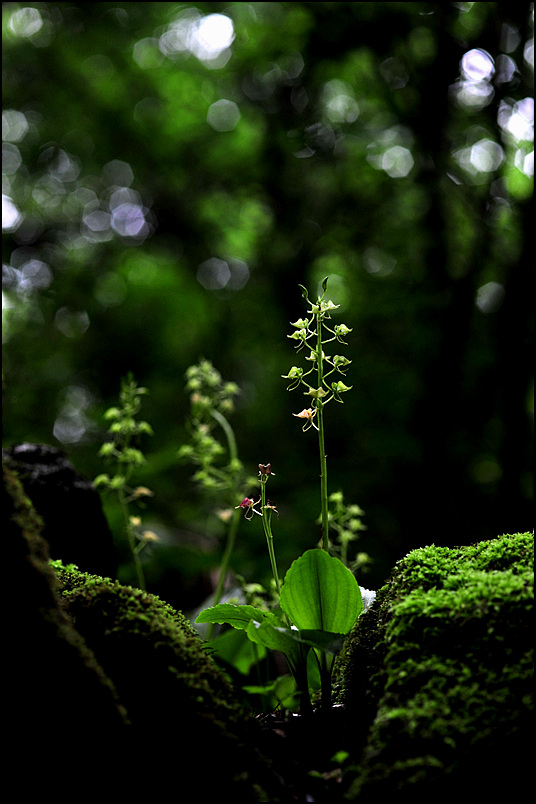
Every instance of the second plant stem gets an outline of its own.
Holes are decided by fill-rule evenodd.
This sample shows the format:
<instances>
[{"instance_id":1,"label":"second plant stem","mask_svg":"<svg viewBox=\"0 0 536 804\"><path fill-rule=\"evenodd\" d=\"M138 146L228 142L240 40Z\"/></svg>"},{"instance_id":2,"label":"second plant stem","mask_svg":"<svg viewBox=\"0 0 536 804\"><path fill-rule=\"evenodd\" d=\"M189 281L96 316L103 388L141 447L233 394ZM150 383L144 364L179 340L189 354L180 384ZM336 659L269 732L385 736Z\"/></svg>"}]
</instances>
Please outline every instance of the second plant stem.
<instances>
[{"instance_id":1,"label":"second plant stem","mask_svg":"<svg viewBox=\"0 0 536 804\"><path fill-rule=\"evenodd\" d=\"M224 586L229 569L231 557L234 550L235 543L239 525L240 515L238 511L233 511L228 530L226 544L219 569L219 575L217 584L214 595L213 605L218 604L222 597ZM218 411L213 409L211 415L221 427L226 437L229 456L229 466L235 466L238 462L238 454L235 436L232 428L227 419ZM233 472L232 488L231 492L234 500L238 493L236 479ZM214 624L210 624L207 633L207 638L210 640L213 634Z\"/></svg>"},{"instance_id":2,"label":"second plant stem","mask_svg":"<svg viewBox=\"0 0 536 804\"><path fill-rule=\"evenodd\" d=\"M275 582L278 599L280 594L280 583L275 553L274 542L271 526L271 511L266 502L266 478L261 478L261 506L263 526L267 542L273 577Z\"/></svg>"},{"instance_id":3,"label":"second plant stem","mask_svg":"<svg viewBox=\"0 0 536 804\"><path fill-rule=\"evenodd\" d=\"M125 522L125 528L130 549L134 563L139 588L145 591L146 587L144 574L141 560L135 544L132 525L130 519L130 513L128 501L124 489L120 489L118 495Z\"/></svg>"}]
</instances>

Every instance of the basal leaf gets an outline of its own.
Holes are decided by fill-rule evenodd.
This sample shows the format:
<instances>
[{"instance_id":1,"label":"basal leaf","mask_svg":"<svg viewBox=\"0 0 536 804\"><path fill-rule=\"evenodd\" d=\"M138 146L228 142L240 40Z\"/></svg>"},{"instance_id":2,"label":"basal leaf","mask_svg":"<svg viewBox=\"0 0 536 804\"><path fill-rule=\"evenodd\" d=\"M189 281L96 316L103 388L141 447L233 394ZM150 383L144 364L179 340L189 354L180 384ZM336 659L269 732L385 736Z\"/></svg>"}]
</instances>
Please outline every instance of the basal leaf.
<instances>
[{"instance_id":1,"label":"basal leaf","mask_svg":"<svg viewBox=\"0 0 536 804\"><path fill-rule=\"evenodd\" d=\"M363 607L359 586L353 574L339 559L330 556L325 550L313 549L307 551L291 565L286 575L281 591L280 603L281 607L299 631L325 631L335 634L347 635Z\"/></svg>"},{"instance_id":2,"label":"basal leaf","mask_svg":"<svg viewBox=\"0 0 536 804\"><path fill-rule=\"evenodd\" d=\"M251 641L260 643L271 650L276 650L281 652L293 663L298 661L303 648L297 641L292 638L290 629L285 628L268 621L260 622L251 619L246 632Z\"/></svg>"},{"instance_id":3,"label":"basal leaf","mask_svg":"<svg viewBox=\"0 0 536 804\"><path fill-rule=\"evenodd\" d=\"M246 630L250 622L254 620L261 623L265 621L279 624L280 621L275 614L247 605L237 605L228 603L224 603L206 609L201 612L196 619L195 623L206 623L227 624L239 630Z\"/></svg>"}]
</instances>

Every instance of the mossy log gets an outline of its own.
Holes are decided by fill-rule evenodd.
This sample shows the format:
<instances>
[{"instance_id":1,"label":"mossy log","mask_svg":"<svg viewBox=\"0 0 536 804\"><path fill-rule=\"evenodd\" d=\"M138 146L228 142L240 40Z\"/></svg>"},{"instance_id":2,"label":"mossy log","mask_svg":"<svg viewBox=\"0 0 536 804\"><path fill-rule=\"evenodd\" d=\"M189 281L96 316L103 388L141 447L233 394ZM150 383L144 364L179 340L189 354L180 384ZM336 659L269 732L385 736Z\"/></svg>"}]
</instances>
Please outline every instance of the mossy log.
<instances>
[{"instance_id":1,"label":"mossy log","mask_svg":"<svg viewBox=\"0 0 536 804\"><path fill-rule=\"evenodd\" d=\"M449 800L461 796L497 802L503 795L520 795L532 776L533 728L533 564L534 536L530 533L508 535L456 549L431 546L412 551L396 565L387 584L380 589L371 608L356 623L339 664L338 679L349 722L354 725L354 756L362 755L346 794L348 799L366 803L409 794L412 801Z\"/></svg>"}]
</instances>

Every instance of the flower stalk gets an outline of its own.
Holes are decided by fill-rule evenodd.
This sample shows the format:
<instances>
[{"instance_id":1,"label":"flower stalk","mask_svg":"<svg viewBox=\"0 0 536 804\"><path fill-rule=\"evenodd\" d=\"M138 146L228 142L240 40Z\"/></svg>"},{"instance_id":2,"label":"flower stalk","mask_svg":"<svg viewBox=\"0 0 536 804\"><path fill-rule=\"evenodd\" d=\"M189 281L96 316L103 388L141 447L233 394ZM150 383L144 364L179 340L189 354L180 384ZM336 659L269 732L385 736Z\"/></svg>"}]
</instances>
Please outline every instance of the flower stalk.
<instances>
[{"instance_id":1,"label":"flower stalk","mask_svg":"<svg viewBox=\"0 0 536 804\"><path fill-rule=\"evenodd\" d=\"M326 300L328 277L322 281L322 294L315 303L310 302L307 289L301 285L303 297L310 306L307 319L301 318L291 324L296 330L288 337L296 341L297 352L307 346L311 352L307 358L312 364L308 372L301 367L293 366L284 378L291 381L286 390L293 390L303 385L309 390L303 392L312 399L311 406L294 415L305 420L303 428L304 433L312 427L318 431L320 469L321 531L320 547L328 552L330 547L329 528L328 484L324 413L326 405L333 400L342 403L341 394L351 389L341 380L328 382L328 377L335 373L344 376L347 367L351 361L340 355L329 356L324 351L324 346L334 340L345 345L344 336L352 331L344 324L339 324L332 327L325 323L331 319L331 312L339 307L330 300ZM311 376L316 374L314 388L307 379Z\"/></svg>"},{"instance_id":2,"label":"flower stalk","mask_svg":"<svg viewBox=\"0 0 536 804\"><path fill-rule=\"evenodd\" d=\"M259 464L259 470L261 493L261 506L263 527L266 539L272 571L278 598L279 598L281 588L274 547L274 539L271 526L271 518L274 511L277 513L277 508L266 501L266 484L271 474L276 474L271 471L271 464Z\"/></svg>"},{"instance_id":3,"label":"flower stalk","mask_svg":"<svg viewBox=\"0 0 536 804\"><path fill-rule=\"evenodd\" d=\"M239 387L233 382L224 382L221 375L210 361L203 359L186 370L186 390L190 393L191 417L188 423L191 434L190 442L182 446L178 454L181 459L190 461L198 467L193 477L206 496L216 497L224 506L218 516L227 526L225 543L219 567L214 597L215 605L221 600L230 569L240 522L240 511L232 508L233 502L237 498L244 481L244 468L239 458L235 434L229 420L234 408L233 397L239 393ZM223 439L214 436L216 425L223 434ZM212 635L213 625L208 630L209 640ZM238 508L247 508L242 503Z\"/></svg>"},{"instance_id":4,"label":"flower stalk","mask_svg":"<svg viewBox=\"0 0 536 804\"><path fill-rule=\"evenodd\" d=\"M130 504L143 497L152 496L152 491L142 485L133 489L129 484L133 473L146 462L143 452L132 444L142 435L153 435L152 427L145 421L136 420L141 408L140 397L147 393L147 389L138 386L132 374L128 374L121 382L120 406L108 408L104 417L111 422L108 431L109 439L100 447L99 456L116 463L116 471L114 476L104 473L95 478L94 483L96 487L103 487L106 491L115 491L123 514L125 531L135 570L138 587L145 590L146 585L140 553L153 538L146 538L144 534L138 535L139 518L131 516Z\"/></svg>"}]
</instances>

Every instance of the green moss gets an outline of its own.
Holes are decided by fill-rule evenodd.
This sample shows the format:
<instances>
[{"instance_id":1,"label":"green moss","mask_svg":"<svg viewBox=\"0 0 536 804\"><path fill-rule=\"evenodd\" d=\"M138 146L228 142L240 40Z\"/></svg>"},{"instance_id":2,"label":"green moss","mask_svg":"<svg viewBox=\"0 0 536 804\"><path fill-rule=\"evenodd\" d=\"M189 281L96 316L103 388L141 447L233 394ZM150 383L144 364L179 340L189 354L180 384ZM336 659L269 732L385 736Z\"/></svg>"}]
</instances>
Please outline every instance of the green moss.
<instances>
[{"instance_id":1,"label":"green moss","mask_svg":"<svg viewBox=\"0 0 536 804\"><path fill-rule=\"evenodd\" d=\"M196 778L196 795L207 801L216 799L221 793L232 794L234 800L249 802L279 799L274 791L275 782L266 763L255 748L256 724L247 719L237 702L229 680L219 669L187 619L158 597L105 578L82 573L54 562L62 607L114 683L136 734L143 734L156 742L145 744L143 756L167 764L166 777L179 772ZM272 787L272 792L268 794L259 791Z\"/></svg>"},{"instance_id":2,"label":"green moss","mask_svg":"<svg viewBox=\"0 0 536 804\"><path fill-rule=\"evenodd\" d=\"M185 617L157 597L108 579L71 569L56 569L60 593L61 605L85 639L99 657L102 664L115 679L133 723L148 726L160 718L160 708L154 704L158 699L171 715L170 708L177 707L177 717L193 695L196 701L196 711L201 716L217 712L225 719L236 715L238 710L234 702L231 686L204 648L202 642ZM151 694L139 694L145 689L153 690ZM176 679L182 679L180 691Z\"/></svg>"},{"instance_id":3,"label":"green moss","mask_svg":"<svg viewBox=\"0 0 536 804\"><path fill-rule=\"evenodd\" d=\"M387 584L378 593L372 608L359 619L348 641L339 669L342 698L356 727L355 753L366 747L347 797L365 801L403 791L425 798L441 792L455 794L467 783L481 793L510 790L517 780L527 778L533 704L533 533L507 535L467 547L450 549L431 546L413 551L397 564Z\"/></svg>"}]
</instances>

